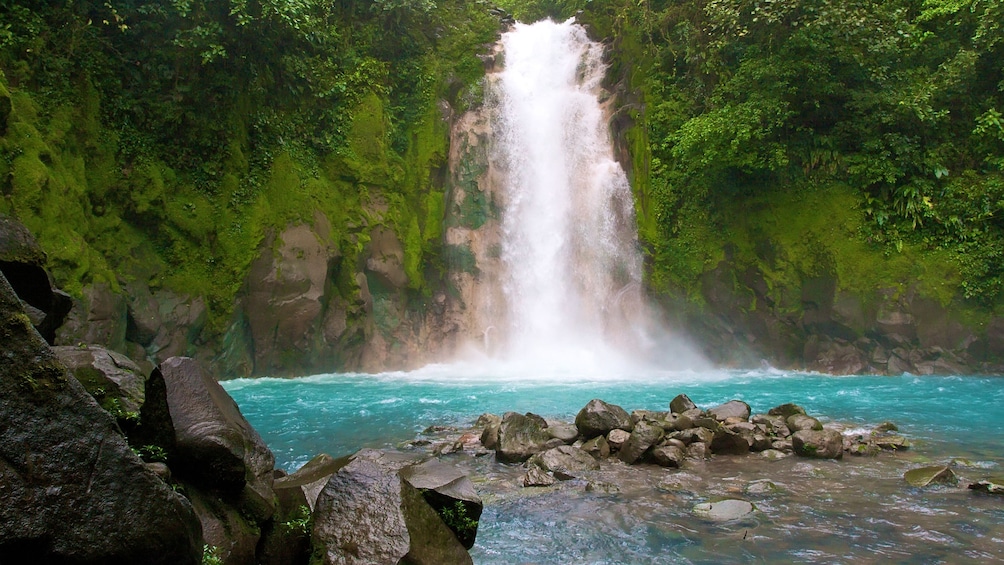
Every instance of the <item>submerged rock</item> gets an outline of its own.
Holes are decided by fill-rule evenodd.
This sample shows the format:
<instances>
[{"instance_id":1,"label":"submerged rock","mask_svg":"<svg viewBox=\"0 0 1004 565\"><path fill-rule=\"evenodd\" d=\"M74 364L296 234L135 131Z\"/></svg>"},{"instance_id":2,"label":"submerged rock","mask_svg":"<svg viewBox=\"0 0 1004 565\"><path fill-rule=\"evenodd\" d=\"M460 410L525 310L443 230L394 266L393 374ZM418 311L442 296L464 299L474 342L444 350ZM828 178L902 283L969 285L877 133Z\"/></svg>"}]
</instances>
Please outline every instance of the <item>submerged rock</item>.
<instances>
[{"instance_id":1,"label":"submerged rock","mask_svg":"<svg viewBox=\"0 0 1004 565\"><path fill-rule=\"evenodd\" d=\"M967 488L979 492L997 495L1004 495L1004 478L992 479L978 481L974 483L969 484Z\"/></svg>"},{"instance_id":2,"label":"submerged rock","mask_svg":"<svg viewBox=\"0 0 1004 565\"><path fill-rule=\"evenodd\" d=\"M550 486L556 483L557 479L540 468L532 465L522 479L522 484L524 487L545 486Z\"/></svg>"},{"instance_id":3,"label":"submerged rock","mask_svg":"<svg viewBox=\"0 0 1004 565\"><path fill-rule=\"evenodd\" d=\"M716 522L726 522L740 519L748 516L755 511L755 506L751 503L747 501L738 499L726 499L721 501L701 503L694 506L693 509L694 514L704 519Z\"/></svg>"},{"instance_id":4,"label":"submerged rock","mask_svg":"<svg viewBox=\"0 0 1004 565\"><path fill-rule=\"evenodd\" d=\"M925 487L932 484L941 484L954 485L958 484L958 478L949 466L930 466L909 470L904 475L904 479L911 485L917 487Z\"/></svg>"},{"instance_id":5,"label":"submerged rock","mask_svg":"<svg viewBox=\"0 0 1004 565\"><path fill-rule=\"evenodd\" d=\"M611 431L617 429L629 431L633 428L630 416L624 409L619 406L607 403L599 399L594 399L579 411L575 419L575 424L580 434L587 439L600 435L606 435Z\"/></svg>"}]
</instances>

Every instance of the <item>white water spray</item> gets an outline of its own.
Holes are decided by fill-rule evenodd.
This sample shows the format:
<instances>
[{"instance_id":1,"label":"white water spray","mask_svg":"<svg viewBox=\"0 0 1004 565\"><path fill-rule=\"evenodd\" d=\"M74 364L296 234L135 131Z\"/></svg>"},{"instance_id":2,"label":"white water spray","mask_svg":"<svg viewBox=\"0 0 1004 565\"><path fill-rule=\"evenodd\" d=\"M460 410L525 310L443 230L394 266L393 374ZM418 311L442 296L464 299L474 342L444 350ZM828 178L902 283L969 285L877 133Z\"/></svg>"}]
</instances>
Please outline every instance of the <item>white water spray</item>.
<instances>
[{"instance_id":1,"label":"white water spray","mask_svg":"<svg viewBox=\"0 0 1004 565\"><path fill-rule=\"evenodd\" d=\"M604 71L602 46L590 40L582 27L570 20L563 23L544 21L530 25L518 24L502 38L504 69L490 78L489 101L493 105L491 163L502 178L501 258L504 268L502 287L506 303L507 327L498 329L503 358L540 369L612 369L651 347L641 283L641 261L637 246L632 194L625 173L614 159L607 113L600 101Z\"/></svg>"}]
</instances>

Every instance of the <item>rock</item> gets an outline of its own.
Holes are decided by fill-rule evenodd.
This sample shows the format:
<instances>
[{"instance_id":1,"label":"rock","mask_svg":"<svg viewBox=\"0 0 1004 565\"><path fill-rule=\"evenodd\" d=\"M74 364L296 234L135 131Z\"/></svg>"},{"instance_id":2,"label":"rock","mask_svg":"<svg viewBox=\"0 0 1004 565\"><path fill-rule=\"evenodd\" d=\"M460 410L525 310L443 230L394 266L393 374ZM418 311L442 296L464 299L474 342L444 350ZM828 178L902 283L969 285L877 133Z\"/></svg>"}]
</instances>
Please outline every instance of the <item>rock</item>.
<instances>
[{"instance_id":1,"label":"rock","mask_svg":"<svg viewBox=\"0 0 1004 565\"><path fill-rule=\"evenodd\" d=\"M679 447L674 445L663 445L652 450L652 459L662 467L677 468L681 467L686 457L685 451Z\"/></svg>"},{"instance_id":2,"label":"rock","mask_svg":"<svg viewBox=\"0 0 1004 565\"><path fill-rule=\"evenodd\" d=\"M101 408L76 380L71 377L33 326L5 276L0 276L0 341L3 345L4 362L0 363L0 501L0 546L4 563L89 563L200 564L203 542L199 522L189 502L148 469L130 449L111 416Z\"/></svg>"},{"instance_id":3,"label":"rock","mask_svg":"<svg viewBox=\"0 0 1004 565\"><path fill-rule=\"evenodd\" d=\"M786 423L787 427L794 433L803 430L813 430L818 431L823 429L822 424L815 418L802 414L796 414L787 418Z\"/></svg>"},{"instance_id":4,"label":"rock","mask_svg":"<svg viewBox=\"0 0 1004 565\"><path fill-rule=\"evenodd\" d=\"M337 460L326 454L319 454L313 458L293 473L274 480L273 488L281 501L284 496L283 492L292 489L301 490L308 508L313 511L318 496L329 478L333 474L349 462L349 458L344 457Z\"/></svg>"},{"instance_id":5,"label":"rock","mask_svg":"<svg viewBox=\"0 0 1004 565\"><path fill-rule=\"evenodd\" d=\"M778 415L765 415L759 414L751 417L750 421L757 425L762 425L767 433L773 436L780 437L787 437L791 433L785 422L785 417Z\"/></svg>"},{"instance_id":6,"label":"rock","mask_svg":"<svg viewBox=\"0 0 1004 565\"><path fill-rule=\"evenodd\" d=\"M81 300L75 300L64 324L56 330L55 344L73 346L80 343L91 344L98 344L111 350L124 351L127 326L127 306L124 296L115 292L110 286L104 283L96 283L84 288Z\"/></svg>"},{"instance_id":7,"label":"rock","mask_svg":"<svg viewBox=\"0 0 1004 565\"><path fill-rule=\"evenodd\" d=\"M771 449L783 452L784 453L792 453L793 451L792 440L775 440L771 445Z\"/></svg>"},{"instance_id":8,"label":"rock","mask_svg":"<svg viewBox=\"0 0 1004 565\"><path fill-rule=\"evenodd\" d=\"M610 431L606 438L611 451L611 452L619 450L629 439L631 434L628 432L620 429L617 429Z\"/></svg>"},{"instance_id":9,"label":"rock","mask_svg":"<svg viewBox=\"0 0 1004 565\"><path fill-rule=\"evenodd\" d=\"M274 457L259 435L244 418L236 404L220 385L192 359L175 357L164 361L155 372L163 377L167 392L168 405L175 432L176 448L168 463L177 476L204 489L239 495L242 499L241 510L262 521L271 517L275 507L275 496L272 489L273 479Z\"/></svg>"},{"instance_id":10,"label":"rock","mask_svg":"<svg viewBox=\"0 0 1004 565\"><path fill-rule=\"evenodd\" d=\"M694 427L693 420L688 416L672 413L670 413L661 421L664 431L668 432L685 430Z\"/></svg>"},{"instance_id":11,"label":"rock","mask_svg":"<svg viewBox=\"0 0 1004 565\"><path fill-rule=\"evenodd\" d=\"M483 431L480 437L480 440L483 446L488 449L496 449L498 444L498 436L501 423L501 418L492 414L490 418L486 419ZM483 416L478 420L480 423L485 416Z\"/></svg>"},{"instance_id":12,"label":"rock","mask_svg":"<svg viewBox=\"0 0 1004 565\"><path fill-rule=\"evenodd\" d=\"M630 435L628 440L621 448L617 457L622 461L629 464L633 464L643 456L648 449L655 445L662 439L664 432L661 426L643 421L638 423Z\"/></svg>"},{"instance_id":13,"label":"rock","mask_svg":"<svg viewBox=\"0 0 1004 565\"><path fill-rule=\"evenodd\" d=\"M777 460L785 458L791 455L790 454L776 449L768 449L761 452L760 455L762 457L769 460Z\"/></svg>"},{"instance_id":14,"label":"rock","mask_svg":"<svg viewBox=\"0 0 1004 565\"><path fill-rule=\"evenodd\" d=\"M896 435L873 437L872 442L882 450L893 451L900 451L909 449L911 447L911 443L905 437Z\"/></svg>"},{"instance_id":15,"label":"rock","mask_svg":"<svg viewBox=\"0 0 1004 565\"><path fill-rule=\"evenodd\" d=\"M708 444L701 442L695 442L687 446L687 457L691 459L702 460L710 458L710 452L708 448Z\"/></svg>"},{"instance_id":16,"label":"rock","mask_svg":"<svg viewBox=\"0 0 1004 565\"><path fill-rule=\"evenodd\" d=\"M29 230L21 222L0 213L0 271L4 274L17 297L28 312L37 313L32 318L32 324L48 344L54 344L56 331L64 322L73 305L72 300L68 295L52 287L48 274L45 269L47 257Z\"/></svg>"},{"instance_id":17,"label":"rock","mask_svg":"<svg viewBox=\"0 0 1004 565\"><path fill-rule=\"evenodd\" d=\"M673 399L670 403L670 412L678 414L682 414L686 412L697 408L696 404L685 394L680 394Z\"/></svg>"},{"instance_id":18,"label":"rock","mask_svg":"<svg viewBox=\"0 0 1004 565\"><path fill-rule=\"evenodd\" d=\"M256 552L256 565L301 565L309 562L310 552L310 540L311 510L303 490L297 486L289 488L276 488L278 504L274 517L261 528L261 537ZM276 482L285 477L283 472L277 470Z\"/></svg>"},{"instance_id":19,"label":"rock","mask_svg":"<svg viewBox=\"0 0 1004 565\"><path fill-rule=\"evenodd\" d=\"M496 448L496 458L500 461L506 463L521 462L527 460L530 456L543 450L546 443L552 438L547 432L545 427L546 423L538 416L531 414L521 415L510 411L504 415L499 428L498 441Z\"/></svg>"},{"instance_id":20,"label":"rock","mask_svg":"<svg viewBox=\"0 0 1004 565\"><path fill-rule=\"evenodd\" d=\"M478 417L474 425L475 428L484 428L494 424L496 425L501 422L501 417L495 414L489 413L484 413Z\"/></svg>"},{"instance_id":21,"label":"rock","mask_svg":"<svg viewBox=\"0 0 1004 565\"><path fill-rule=\"evenodd\" d=\"M560 423L554 422L556 423L549 423L546 429L548 434L553 438L562 441L563 443L570 444L576 440L578 436L578 430L573 424Z\"/></svg>"},{"instance_id":22,"label":"rock","mask_svg":"<svg viewBox=\"0 0 1004 565\"><path fill-rule=\"evenodd\" d=\"M145 398L145 379L136 363L123 355L97 346L58 346L53 348L54 353L73 375L106 411L115 416L123 430L128 434L132 428L139 424L140 410Z\"/></svg>"},{"instance_id":23,"label":"rock","mask_svg":"<svg viewBox=\"0 0 1004 565\"><path fill-rule=\"evenodd\" d=\"M786 420L790 417L797 414L806 415L805 410L797 404L787 403L770 409L767 415L774 416L781 416Z\"/></svg>"},{"instance_id":24,"label":"rock","mask_svg":"<svg viewBox=\"0 0 1004 565\"><path fill-rule=\"evenodd\" d=\"M399 477L399 466L381 457L361 456L357 454L356 458L332 475L318 498L314 514L314 524L311 535L313 563L329 565L340 564L399 563L434 564L471 564L472 560L464 547L418 490Z\"/></svg>"},{"instance_id":25,"label":"rock","mask_svg":"<svg viewBox=\"0 0 1004 565\"><path fill-rule=\"evenodd\" d=\"M748 501L736 499L726 499L721 501L702 503L698 504L693 507L694 514L704 519L716 522L726 522L736 520L747 517L755 511L754 505Z\"/></svg>"},{"instance_id":26,"label":"rock","mask_svg":"<svg viewBox=\"0 0 1004 565\"><path fill-rule=\"evenodd\" d=\"M795 454L805 457L828 459L840 459L843 455L843 438L839 431L832 430L799 430L792 435L792 446Z\"/></svg>"},{"instance_id":27,"label":"rock","mask_svg":"<svg viewBox=\"0 0 1004 565\"><path fill-rule=\"evenodd\" d=\"M617 429L628 431L632 429L631 419L628 413L621 407L607 403L599 399L594 399L579 411L575 419L575 424L580 434L587 439L600 435L606 435L611 431Z\"/></svg>"},{"instance_id":28,"label":"rock","mask_svg":"<svg viewBox=\"0 0 1004 565\"><path fill-rule=\"evenodd\" d=\"M959 480L955 473L947 466L942 465L940 466L930 466L913 469L904 473L904 479L911 485L915 487L925 487L931 484L938 484L957 485Z\"/></svg>"},{"instance_id":29,"label":"rock","mask_svg":"<svg viewBox=\"0 0 1004 565\"><path fill-rule=\"evenodd\" d=\"M595 458L581 449L566 445L562 445L530 457L529 464L551 472L558 480L569 480L574 478L583 471L598 470L600 465Z\"/></svg>"},{"instance_id":30,"label":"rock","mask_svg":"<svg viewBox=\"0 0 1004 565\"><path fill-rule=\"evenodd\" d=\"M445 524L453 531L457 538L467 550L473 547L477 532L477 524L483 510L483 503L469 478L455 466L445 464L437 460L431 460L402 468L399 473L402 479L420 492L428 503L443 519ZM592 460L588 455L582 454Z\"/></svg>"},{"instance_id":31,"label":"rock","mask_svg":"<svg viewBox=\"0 0 1004 565\"><path fill-rule=\"evenodd\" d=\"M674 436L688 445L698 442L709 444L714 440L715 433L707 428L697 427L679 432Z\"/></svg>"},{"instance_id":32,"label":"rock","mask_svg":"<svg viewBox=\"0 0 1004 565\"><path fill-rule=\"evenodd\" d=\"M712 453L719 455L744 455L749 453L752 434L737 433L728 429L724 429L719 433L715 434L713 439L709 446Z\"/></svg>"},{"instance_id":33,"label":"rock","mask_svg":"<svg viewBox=\"0 0 1004 565\"><path fill-rule=\"evenodd\" d=\"M536 466L531 466L525 475L523 476L522 483L524 487L545 486L551 486L557 482L556 478L548 474L543 470Z\"/></svg>"},{"instance_id":34,"label":"rock","mask_svg":"<svg viewBox=\"0 0 1004 565\"><path fill-rule=\"evenodd\" d=\"M715 418L719 421L724 421L730 418L738 418L742 420L748 420L751 413L750 405L740 400L731 400L731 401L715 407L708 410L709 415Z\"/></svg>"},{"instance_id":35,"label":"rock","mask_svg":"<svg viewBox=\"0 0 1004 565\"><path fill-rule=\"evenodd\" d=\"M969 484L967 488L974 491L989 494L1000 495L1004 495L1004 479L988 479Z\"/></svg>"},{"instance_id":36,"label":"rock","mask_svg":"<svg viewBox=\"0 0 1004 565\"><path fill-rule=\"evenodd\" d=\"M261 526L254 517L247 516L239 508L213 493L188 484L185 488L185 492L193 507L202 525L202 531L207 545L214 549L214 554L226 565L237 565L255 562L256 551L261 535Z\"/></svg>"},{"instance_id":37,"label":"rock","mask_svg":"<svg viewBox=\"0 0 1004 565\"><path fill-rule=\"evenodd\" d=\"M588 453L593 457L597 459L603 459L609 457L610 453L610 446L607 440L604 436L598 436L583 443L580 449Z\"/></svg>"},{"instance_id":38,"label":"rock","mask_svg":"<svg viewBox=\"0 0 1004 565\"><path fill-rule=\"evenodd\" d=\"M771 448L773 443L769 437L759 433L752 435L752 442L749 449L754 452L761 452Z\"/></svg>"},{"instance_id":39,"label":"rock","mask_svg":"<svg viewBox=\"0 0 1004 565\"><path fill-rule=\"evenodd\" d=\"M898 431L898 427L892 422L887 421L882 423L875 427L872 431L873 434L887 433L888 432Z\"/></svg>"},{"instance_id":40,"label":"rock","mask_svg":"<svg viewBox=\"0 0 1004 565\"><path fill-rule=\"evenodd\" d=\"M749 483L743 488L745 495L763 495L776 493L782 490L781 488L773 482L767 479L761 479Z\"/></svg>"}]
</instances>

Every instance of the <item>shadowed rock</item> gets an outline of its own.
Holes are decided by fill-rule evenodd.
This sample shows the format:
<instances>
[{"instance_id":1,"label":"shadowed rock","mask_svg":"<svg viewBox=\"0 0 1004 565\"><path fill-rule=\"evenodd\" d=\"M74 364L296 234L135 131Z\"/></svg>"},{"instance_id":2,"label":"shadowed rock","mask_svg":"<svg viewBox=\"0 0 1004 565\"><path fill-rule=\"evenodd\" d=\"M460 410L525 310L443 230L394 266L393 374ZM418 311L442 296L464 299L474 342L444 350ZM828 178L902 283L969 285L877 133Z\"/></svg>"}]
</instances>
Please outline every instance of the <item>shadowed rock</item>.
<instances>
[{"instance_id":1,"label":"shadowed rock","mask_svg":"<svg viewBox=\"0 0 1004 565\"><path fill-rule=\"evenodd\" d=\"M619 406L607 403L599 399L593 399L579 411L575 419L575 424L580 434L587 439L600 435L605 435L615 429L630 431L632 427L630 415L624 409Z\"/></svg>"},{"instance_id":2,"label":"shadowed rock","mask_svg":"<svg viewBox=\"0 0 1004 565\"><path fill-rule=\"evenodd\" d=\"M112 419L67 371L35 329L5 277L0 276L0 339L5 357L0 366L0 558L4 563L145 564L200 564L203 542L199 523L190 504L144 465L129 448Z\"/></svg>"},{"instance_id":3,"label":"shadowed rock","mask_svg":"<svg viewBox=\"0 0 1004 565\"><path fill-rule=\"evenodd\" d=\"M534 454L543 450L548 441L552 439L546 430L546 422L538 416L531 414L522 415L512 412L505 414L499 427L498 440L496 447L496 456L499 461L509 463L524 461Z\"/></svg>"}]
</instances>

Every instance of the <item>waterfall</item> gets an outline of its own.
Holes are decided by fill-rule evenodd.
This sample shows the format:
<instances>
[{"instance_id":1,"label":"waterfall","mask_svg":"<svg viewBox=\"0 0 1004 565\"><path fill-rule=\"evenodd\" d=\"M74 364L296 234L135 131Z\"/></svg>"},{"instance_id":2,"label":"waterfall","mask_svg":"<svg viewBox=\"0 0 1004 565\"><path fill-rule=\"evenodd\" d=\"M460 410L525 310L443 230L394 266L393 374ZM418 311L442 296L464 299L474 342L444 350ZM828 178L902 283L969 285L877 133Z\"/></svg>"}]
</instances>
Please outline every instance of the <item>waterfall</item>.
<instances>
[{"instance_id":1,"label":"waterfall","mask_svg":"<svg viewBox=\"0 0 1004 565\"><path fill-rule=\"evenodd\" d=\"M487 94L491 112L490 162L501 180L500 259L506 321L497 329L504 357L536 366L593 367L630 356L648 344L632 193L625 173L614 158L607 113L602 103L603 47L589 39L583 27L571 20L561 23L545 20L531 25L517 24L502 37L503 68L489 77Z\"/></svg>"}]
</instances>

